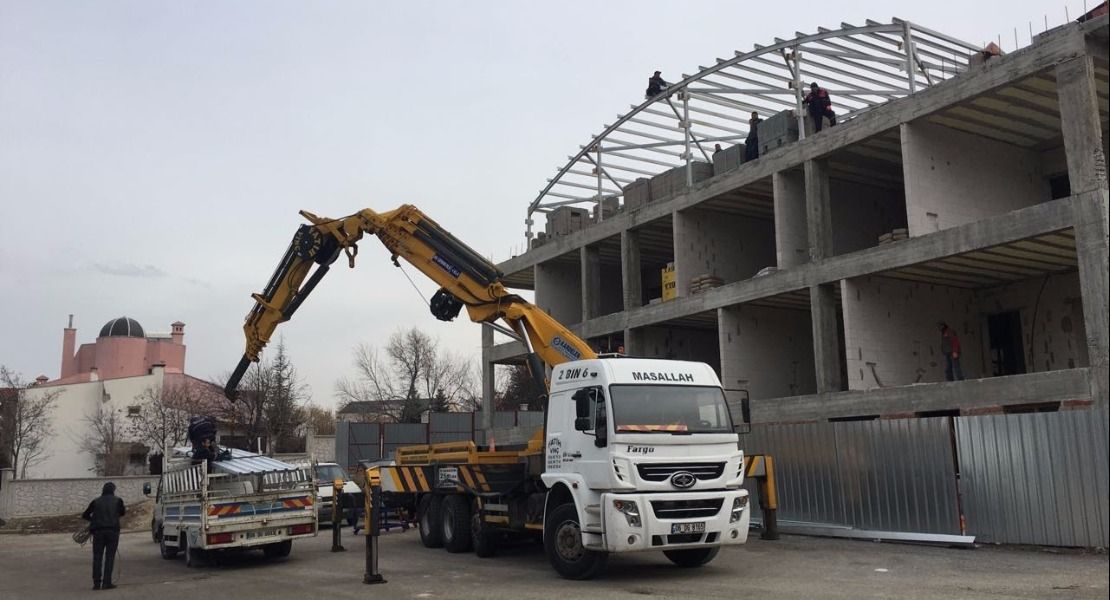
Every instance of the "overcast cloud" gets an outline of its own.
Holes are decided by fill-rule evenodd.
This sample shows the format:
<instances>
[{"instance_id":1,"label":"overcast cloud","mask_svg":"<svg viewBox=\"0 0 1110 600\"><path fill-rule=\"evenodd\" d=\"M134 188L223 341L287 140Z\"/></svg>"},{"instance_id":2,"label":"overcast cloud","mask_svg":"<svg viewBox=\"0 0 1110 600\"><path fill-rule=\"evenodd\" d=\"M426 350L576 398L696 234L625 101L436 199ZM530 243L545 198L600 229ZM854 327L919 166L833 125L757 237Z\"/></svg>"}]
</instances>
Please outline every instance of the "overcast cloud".
<instances>
[{"instance_id":1,"label":"overcast cloud","mask_svg":"<svg viewBox=\"0 0 1110 600\"><path fill-rule=\"evenodd\" d=\"M1065 3L937 1L896 6L886 1L802 4L721 2L340 2L4 1L0 1L0 310L0 362L29 376L58 376L62 327L74 312L79 343L92 342L102 323L122 315L134 317L150 332L165 332L176 319L186 323L187 372L207 378L232 369L242 351L241 325L253 292L261 290L299 223L299 208L330 217L413 202L481 252L500 262L522 247L526 205L579 144L641 99L647 76L657 67L672 81L734 51L803 31L898 16L976 43L1001 37L1010 50L1015 26L1024 45L1030 22L1060 24ZM355 271L338 264L294 319L279 329L316 402L331 406L334 380L350 372L350 349L360 342L378 343L399 327L420 326L452 350L479 356L480 330L470 322L438 323L374 239L365 241ZM1083 3L1069 2L1073 19ZM426 297L434 288L418 279Z\"/></svg>"}]
</instances>

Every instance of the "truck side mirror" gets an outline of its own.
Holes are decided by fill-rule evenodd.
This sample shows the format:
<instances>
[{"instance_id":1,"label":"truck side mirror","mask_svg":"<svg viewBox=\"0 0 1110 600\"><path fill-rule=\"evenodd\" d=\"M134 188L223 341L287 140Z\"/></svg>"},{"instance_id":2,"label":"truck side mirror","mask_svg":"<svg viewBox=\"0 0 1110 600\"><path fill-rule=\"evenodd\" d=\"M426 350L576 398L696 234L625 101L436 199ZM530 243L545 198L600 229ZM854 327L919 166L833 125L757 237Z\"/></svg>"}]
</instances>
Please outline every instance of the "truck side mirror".
<instances>
[{"instance_id":1,"label":"truck side mirror","mask_svg":"<svg viewBox=\"0 0 1110 600\"><path fill-rule=\"evenodd\" d=\"M751 417L750 398L746 396L742 399L741 406L741 410L742 422L748 425L752 424L751 423Z\"/></svg>"},{"instance_id":2,"label":"truck side mirror","mask_svg":"<svg viewBox=\"0 0 1110 600\"><path fill-rule=\"evenodd\" d=\"M142 491L143 495L148 496L151 494L151 485L149 482L145 482L143 485Z\"/></svg>"}]
</instances>

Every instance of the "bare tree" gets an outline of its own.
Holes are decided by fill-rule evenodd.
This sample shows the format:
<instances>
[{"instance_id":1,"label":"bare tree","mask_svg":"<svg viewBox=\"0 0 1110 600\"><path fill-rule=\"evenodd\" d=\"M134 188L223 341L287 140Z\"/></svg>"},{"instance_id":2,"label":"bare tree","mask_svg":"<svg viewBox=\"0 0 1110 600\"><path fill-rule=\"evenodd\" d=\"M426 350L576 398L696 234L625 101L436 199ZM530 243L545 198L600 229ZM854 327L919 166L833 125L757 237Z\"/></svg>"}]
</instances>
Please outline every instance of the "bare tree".
<instances>
[{"instance_id":1,"label":"bare tree","mask_svg":"<svg viewBox=\"0 0 1110 600\"><path fill-rule=\"evenodd\" d=\"M124 474L129 458L130 444L125 441L124 436L127 425L120 411L115 409L109 403L98 403L95 409L82 419L86 427L85 433L78 439L79 449L94 456L97 474L101 476L116 476Z\"/></svg>"},{"instance_id":2,"label":"bare tree","mask_svg":"<svg viewBox=\"0 0 1110 600\"><path fill-rule=\"evenodd\" d=\"M60 390L40 389L28 392L35 386L24 381L20 375L0 364L0 388L8 390L0 408L0 455L7 456L21 478L26 478L30 468L40 463L48 457L48 442L54 435L52 415Z\"/></svg>"},{"instance_id":3,"label":"bare tree","mask_svg":"<svg viewBox=\"0 0 1110 600\"><path fill-rule=\"evenodd\" d=\"M416 328L405 331L396 331L382 350L362 343L354 350L355 378L344 378L336 383L336 393L342 403L365 402L370 406L371 415L398 422L420 422L422 413L428 409L433 399L439 397L440 407L455 408L468 394L472 395L473 381L469 365L459 357L439 349L437 340Z\"/></svg>"},{"instance_id":4,"label":"bare tree","mask_svg":"<svg viewBox=\"0 0 1110 600\"><path fill-rule=\"evenodd\" d=\"M542 410L540 399L535 390L535 384L528 369L525 365L511 365L498 370L498 386L499 391L495 396L495 405L497 410L519 410L522 405L526 405L533 410Z\"/></svg>"},{"instance_id":5,"label":"bare tree","mask_svg":"<svg viewBox=\"0 0 1110 600\"><path fill-rule=\"evenodd\" d=\"M336 421L334 413L332 410L310 404L304 407L304 420L305 424L313 429L316 434L321 435L333 435L336 431Z\"/></svg>"},{"instance_id":6,"label":"bare tree","mask_svg":"<svg viewBox=\"0 0 1110 600\"><path fill-rule=\"evenodd\" d=\"M186 443L189 421L193 416L206 413L213 407L212 392L201 388L209 384L191 384L187 381L172 383L166 381L159 387L147 387L138 398L142 401L137 414L129 415L127 429L132 439L143 444L156 453L164 453L169 449Z\"/></svg>"}]
</instances>

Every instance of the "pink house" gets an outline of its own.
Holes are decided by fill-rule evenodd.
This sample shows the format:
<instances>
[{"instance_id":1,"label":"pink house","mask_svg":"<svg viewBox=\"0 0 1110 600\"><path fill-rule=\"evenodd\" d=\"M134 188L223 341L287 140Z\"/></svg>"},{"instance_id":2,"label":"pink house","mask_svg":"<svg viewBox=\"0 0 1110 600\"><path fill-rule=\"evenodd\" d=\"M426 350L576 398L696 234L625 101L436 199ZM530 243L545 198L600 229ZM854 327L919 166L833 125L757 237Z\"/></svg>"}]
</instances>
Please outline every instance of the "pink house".
<instances>
[{"instance_id":1,"label":"pink house","mask_svg":"<svg viewBox=\"0 0 1110 600\"><path fill-rule=\"evenodd\" d=\"M186 347L183 342L185 324L179 321L171 323L171 333L148 335L137 321L128 317L121 317L108 321L101 329L95 342L83 344L75 352L76 334L71 314L68 327L64 329L60 377L47 385L59 385L148 375L154 366L163 366L166 374L184 374Z\"/></svg>"}]
</instances>

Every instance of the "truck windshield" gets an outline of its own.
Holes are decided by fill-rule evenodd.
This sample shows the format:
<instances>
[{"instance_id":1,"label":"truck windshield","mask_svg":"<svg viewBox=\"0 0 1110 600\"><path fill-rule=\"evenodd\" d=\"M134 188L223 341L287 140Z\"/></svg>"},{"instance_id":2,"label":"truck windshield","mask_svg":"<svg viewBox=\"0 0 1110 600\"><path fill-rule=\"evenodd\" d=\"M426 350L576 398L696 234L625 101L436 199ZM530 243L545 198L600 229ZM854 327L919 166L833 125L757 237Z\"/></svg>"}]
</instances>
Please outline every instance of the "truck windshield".
<instances>
[{"instance_id":1,"label":"truck windshield","mask_svg":"<svg viewBox=\"0 0 1110 600\"><path fill-rule=\"evenodd\" d=\"M318 481L331 482L337 479L347 480L348 477L345 471L337 465L317 465L316 470L316 477Z\"/></svg>"},{"instance_id":2,"label":"truck windshield","mask_svg":"<svg viewBox=\"0 0 1110 600\"><path fill-rule=\"evenodd\" d=\"M614 429L616 433L733 433L733 428L722 388L707 386L627 385L611 385L610 389L614 416Z\"/></svg>"}]
</instances>

